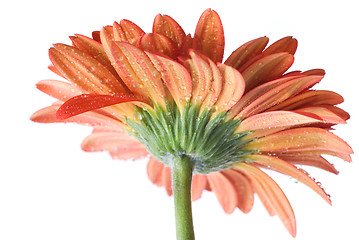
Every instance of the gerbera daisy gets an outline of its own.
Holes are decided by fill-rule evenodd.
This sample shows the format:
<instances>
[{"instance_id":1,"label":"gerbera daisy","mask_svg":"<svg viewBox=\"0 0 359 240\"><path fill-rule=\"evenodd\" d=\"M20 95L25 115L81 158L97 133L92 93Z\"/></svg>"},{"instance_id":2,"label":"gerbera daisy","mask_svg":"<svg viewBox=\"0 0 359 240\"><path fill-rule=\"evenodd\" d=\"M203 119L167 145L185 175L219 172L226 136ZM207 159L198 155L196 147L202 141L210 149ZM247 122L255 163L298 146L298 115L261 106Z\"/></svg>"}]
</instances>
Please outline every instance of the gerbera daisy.
<instances>
[{"instance_id":1,"label":"gerbera daisy","mask_svg":"<svg viewBox=\"0 0 359 240\"><path fill-rule=\"evenodd\" d=\"M231 213L237 208L247 214L252 208L256 193L271 216L277 214L292 236L296 236L296 224L293 210L278 184L261 169L268 169L288 175L307 185L330 204L330 199L318 183L297 165L313 166L337 174L337 170L322 155L332 155L350 162L352 150L348 144L329 131L333 125L345 123L350 114L335 106L344 100L336 92L312 89L324 76L324 70L318 69L287 72L294 60L293 56L297 48L297 40L291 37L284 37L266 48L269 38L263 37L248 42L238 48L222 64L224 49L224 32L220 18L214 10L207 9L200 17L193 37L185 32L177 22L167 15L156 15L152 33L146 33L130 20L122 20L93 33L92 38L79 35L71 36L72 46L57 43L49 51L51 63L50 70L69 81L45 80L37 84L38 89L59 100L52 105L35 112L30 119L42 123L59 122L71 122L89 125L94 128L93 133L82 142L82 149L89 152L108 151L114 159L130 159L149 158L147 170L150 180L158 186L164 186L169 196L174 193L178 239L194 239L191 209L191 201L199 199L204 190L213 191L226 213Z\"/></svg>"}]
</instances>

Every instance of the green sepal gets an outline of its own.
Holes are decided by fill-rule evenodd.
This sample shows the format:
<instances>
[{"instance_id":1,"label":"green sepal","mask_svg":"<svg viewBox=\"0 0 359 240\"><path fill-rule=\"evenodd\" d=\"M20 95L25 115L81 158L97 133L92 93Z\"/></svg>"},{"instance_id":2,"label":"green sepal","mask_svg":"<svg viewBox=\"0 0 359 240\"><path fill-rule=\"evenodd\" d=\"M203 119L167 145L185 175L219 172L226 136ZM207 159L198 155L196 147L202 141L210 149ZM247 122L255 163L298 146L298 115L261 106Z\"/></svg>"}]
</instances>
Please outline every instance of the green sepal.
<instances>
[{"instance_id":1,"label":"green sepal","mask_svg":"<svg viewBox=\"0 0 359 240\"><path fill-rule=\"evenodd\" d=\"M138 121L127 119L126 123L133 129L133 134L138 140L144 144L147 149L155 158L168 166L172 166L173 160L184 155L193 162L194 172L205 174L225 169L238 162L246 161L245 156L256 151L254 150L243 150L240 148L251 140L243 140L250 132L234 133L235 129L239 126L241 120L226 119L228 114L225 111L213 116L213 109L206 109L200 112L200 105L194 105L188 102L180 112L176 104L168 102L165 109L158 105L154 104L154 112L147 109L137 108L136 111Z\"/></svg>"}]
</instances>

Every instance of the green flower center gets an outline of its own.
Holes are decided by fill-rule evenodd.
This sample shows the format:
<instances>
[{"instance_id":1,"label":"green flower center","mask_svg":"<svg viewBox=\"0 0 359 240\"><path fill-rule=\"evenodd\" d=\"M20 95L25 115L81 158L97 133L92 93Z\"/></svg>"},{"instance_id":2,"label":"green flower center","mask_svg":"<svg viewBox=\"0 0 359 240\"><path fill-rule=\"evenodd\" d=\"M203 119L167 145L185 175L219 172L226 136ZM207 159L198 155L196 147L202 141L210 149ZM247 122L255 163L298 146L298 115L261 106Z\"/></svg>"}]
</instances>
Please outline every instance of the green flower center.
<instances>
[{"instance_id":1,"label":"green flower center","mask_svg":"<svg viewBox=\"0 0 359 240\"><path fill-rule=\"evenodd\" d=\"M244 138L249 132L234 133L235 129L239 126L241 120L226 119L227 113L223 112L213 116L213 109L205 109L200 114L200 106L189 103L185 105L181 114L176 104L166 103L166 111L156 104L153 112L138 107L136 112L139 123L131 119L127 119L126 123L134 130L133 134L147 149L157 160L163 162L166 166L171 166L175 158L185 156L192 161L193 167L195 173L207 174L211 172L219 171L228 168L234 163L240 162L246 160L245 156L256 151L254 150L244 150L240 148L251 140L244 140Z\"/></svg>"}]
</instances>

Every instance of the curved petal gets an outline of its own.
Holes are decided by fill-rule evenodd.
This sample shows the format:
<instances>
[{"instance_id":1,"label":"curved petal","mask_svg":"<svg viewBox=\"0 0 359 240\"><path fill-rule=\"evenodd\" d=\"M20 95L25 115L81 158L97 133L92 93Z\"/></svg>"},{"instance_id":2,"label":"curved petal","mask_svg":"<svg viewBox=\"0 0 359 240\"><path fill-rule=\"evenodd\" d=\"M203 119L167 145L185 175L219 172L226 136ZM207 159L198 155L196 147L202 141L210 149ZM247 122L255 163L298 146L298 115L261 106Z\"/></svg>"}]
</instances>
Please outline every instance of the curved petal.
<instances>
[{"instance_id":1,"label":"curved petal","mask_svg":"<svg viewBox=\"0 0 359 240\"><path fill-rule=\"evenodd\" d=\"M132 102L142 102L138 99L131 95L109 95L87 94L81 94L83 95L76 96L68 100L57 110L56 115L57 119L62 120L78 115L82 113L94 110L113 105L121 103Z\"/></svg>"},{"instance_id":2,"label":"curved petal","mask_svg":"<svg viewBox=\"0 0 359 240\"><path fill-rule=\"evenodd\" d=\"M36 86L39 90L57 99L62 101L66 101L71 98L73 97L84 93L81 89L75 86L75 85L60 81L54 80L42 80L37 83Z\"/></svg>"},{"instance_id":3,"label":"curved petal","mask_svg":"<svg viewBox=\"0 0 359 240\"><path fill-rule=\"evenodd\" d=\"M336 105L342 103L344 100L341 95L338 94L334 92L326 90L311 90L288 99L279 104L268 109L269 111L278 110L294 110L300 108L307 107L315 105L323 105L321 104Z\"/></svg>"},{"instance_id":4,"label":"curved petal","mask_svg":"<svg viewBox=\"0 0 359 240\"><path fill-rule=\"evenodd\" d=\"M207 184L208 184L207 177L206 175L196 174L193 177L192 182L191 195L192 201L194 201L198 200L201 196L203 192L206 188Z\"/></svg>"},{"instance_id":5,"label":"curved petal","mask_svg":"<svg viewBox=\"0 0 359 240\"><path fill-rule=\"evenodd\" d=\"M322 78L322 76L306 76L293 79L283 83L273 88L268 90L266 93L261 90L267 88L261 86L254 90L244 96L238 103L235 107L237 111L240 110L238 114L235 118L241 118L246 117L262 112L266 110L270 111L272 109L267 109L278 104L310 87L319 82ZM262 95L257 94L262 92ZM269 87L271 84L269 82Z\"/></svg>"},{"instance_id":6,"label":"curved petal","mask_svg":"<svg viewBox=\"0 0 359 240\"><path fill-rule=\"evenodd\" d=\"M270 38L266 37L260 37L262 38L255 39L248 42L244 44L238 48L233 52L232 53L225 62L225 64L233 67L239 70L245 64L263 51L267 44Z\"/></svg>"},{"instance_id":7,"label":"curved petal","mask_svg":"<svg viewBox=\"0 0 359 240\"><path fill-rule=\"evenodd\" d=\"M177 58L177 51L178 51L177 47L173 41L167 37L161 34L155 33L147 33L140 37L136 42L136 46L141 49L145 51L149 51L150 52L167 56L173 59Z\"/></svg>"},{"instance_id":8,"label":"curved petal","mask_svg":"<svg viewBox=\"0 0 359 240\"><path fill-rule=\"evenodd\" d=\"M90 55L98 61L110 71L115 77L118 76L117 73L111 64L111 62L107 56L103 47L102 44L97 41L87 37L79 34L75 34L75 37L71 38L72 41L74 46L78 48L80 50Z\"/></svg>"},{"instance_id":9,"label":"curved petal","mask_svg":"<svg viewBox=\"0 0 359 240\"><path fill-rule=\"evenodd\" d=\"M154 20L153 27L153 31L154 33L158 33L168 37L169 38L178 45L176 47L180 47L183 41L186 36L184 31L180 25L173 19L170 17L171 16L158 14L155 18Z\"/></svg>"},{"instance_id":10,"label":"curved petal","mask_svg":"<svg viewBox=\"0 0 359 240\"><path fill-rule=\"evenodd\" d=\"M311 107L307 107L298 109L297 111L301 112L314 114L320 117L322 123L331 125L340 124L344 124L346 123L345 119L344 119L335 113L331 111L327 108L320 106L315 106Z\"/></svg>"},{"instance_id":11,"label":"curved petal","mask_svg":"<svg viewBox=\"0 0 359 240\"><path fill-rule=\"evenodd\" d=\"M214 11L210 9L206 9L201 16L196 27L194 39L195 48L204 52L206 56L207 56L215 62L222 62L224 50L224 43L225 45L224 36L224 32L223 28L222 23L218 14Z\"/></svg>"},{"instance_id":12,"label":"curved petal","mask_svg":"<svg viewBox=\"0 0 359 240\"><path fill-rule=\"evenodd\" d=\"M145 34L145 33L141 28L131 21L123 19L119 22L121 23L114 22L113 27L113 37L115 41L119 41L126 42L133 44L137 41L137 39Z\"/></svg>"},{"instance_id":13,"label":"curved petal","mask_svg":"<svg viewBox=\"0 0 359 240\"><path fill-rule=\"evenodd\" d=\"M165 84L172 96L181 112L184 107L186 103L190 101L192 93L192 80L190 75L186 69L180 64L172 60L147 52L146 53L149 57L156 68L160 73Z\"/></svg>"},{"instance_id":14,"label":"curved petal","mask_svg":"<svg viewBox=\"0 0 359 240\"><path fill-rule=\"evenodd\" d=\"M218 172L214 173L207 174L207 178L210 186L212 190L215 194L224 211L227 213L232 213L237 205L238 202L237 197L237 193L235 188L229 179L224 176L222 172Z\"/></svg>"},{"instance_id":15,"label":"curved petal","mask_svg":"<svg viewBox=\"0 0 359 240\"><path fill-rule=\"evenodd\" d=\"M280 219L291 235L295 238L296 232L296 222L295 218L294 213L288 200L280 188L273 179L256 167L245 163L238 163L233 166L240 171L249 178L253 187L255 192L256 192L264 205L267 206L267 211L268 209L270 214L277 214Z\"/></svg>"},{"instance_id":16,"label":"curved petal","mask_svg":"<svg viewBox=\"0 0 359 240\"><path fill-rule=\"evenodd\" d=\"M241 74L235 69L229 66L222 64L218 64L218 67L222 75L223 79L222 89L217 101L214 105L216 112L228 111L230 109L239 101L243 94L245 89L245 83L243 78Z\"/></svg>"},{"instance_id":17,"label":"curved petal","mask_svg":"<svg viewBox=\"0 0 359 240\"><path fill-rule=\"evenodd\" d=\"M353 152L350 146L345 142L337 136L330 132L326 130L320 128L308 127L299 128L287 130L269 135L265 137L255 140L251 141L250 143L246 144L245 149L256 149L262 152L275 152L282 153L294 151L325 151L337 153L352 154Z\"/></svg>"},{"instance_id":18,"label":"curved petal","mask_svg":"<svg viewBox=\"0 0 359 240\"><path fill-rule=\"evenodd\" d=\"M85 138L82 143L81 148L86 152L109 151L107 152L116 153L118 159L126 160L131 159L139 159L145 157L149 154L146 149L138 140L133 137L129 136L127 133L118 131L114 132L109 132L103 131L101 132L95 132Z\"/></svg>"},{"instance_id":19,"label":"curved petal","mask_svg":"<svg viewBox=\"0 0 359 240\"><path fill-rule=\"evenodd\" d=\"M256 114L247 118L242 121L236 130L236 132L252 131L277 128L283 129L283 127L288 128L295 126L300 126L308 124L316 123L320 123L322 121L319 119L314 117L316 116L307 115L295 112L289 111L270 111L272 112L267 112Z\"/></svg>"},{"instance_id":20,"label":"curved petal","mask_svg":"<svg viewBox=\"0 0 359 240\"><path fill-rule=\"evenodd\" d=\"M323 157L319 154L315 153L299 152L297 153L286 153L275 155L279 158L291 164L298 165L302 165L316 167L332 173L337 174L339 173L339 171Z\"/></svg>"},{"instance_id":21,"label":"curved petal","mask_svg":"<svg viewBox=\"0 0 359 240\"><path fill-rule=\"evenodd\" d=\"M288 70L293 63L294 59L293 55L286 53L276 53L262 58L255 62L247 68L242 72L243 77L245 80L246 88L246 92L256 87L261 84L278 78L282 76L284 72Z\"/></svg>"},{"instance_id":22,"label":"curved petal","mask_svg":"<svg viewBox=\"0 0 359 240\"><path fill-rule=\"evenodd\" d=\"M253 206L254 202L254 193L250 182L249 179L242 174L238 171L231 169L227 169L229 170L222 171L222 174L228 178L233 185L236 190L237 194L237 206L242 212L246 213L250 212Z\"/></svg>"},{"instance_id":23,"label":"curved petal","mask_svg":"<svg viewBox=\"0 0 359 240\"><path fill-rule=\"evenodd\" d=\"M317 182L308 175L304 170L297 168L291 164L278 158L272 156L262 155L251 155L247 157L252 160L261 167L264 167L273 170L277 171L286 175L294 178L306 185L316 192L319 195L327 202L331 205L331 202L328 194L326 194L324 190L319 186Z\"/></svg>"},{"instance_id":24,"label":"curved petal","mask_svg":"<svg viewBox=\"0 0 359 240\"><path fill-rule=\"evenodd\" d=\"M127 91L118 80L109 70L98 61L89 55L85 53L74 47L61 44L54 44L55 49L50 49L49 52L50 58L55 67L60 71L62 75L88 92L104 94L119 93L127 93Z\"/></svg>"},{"instance_id":25,"label":"curved petal","mask_svg":"<svg viewBox=\"0 0 359 240\"><path fill-rule=\"evenodd\" d=\"M148 98L161 106L165 109L165 90L161 79L161 75L159 71L155 68L148 56L141 50L127 43L121 42L113 42L111 46L111 53L115 61L114 66L116 70L121 78L125 83L129 89L133 92L136 97L139 97L144 100L148 103Z\"/></svg>"}]
</instances>

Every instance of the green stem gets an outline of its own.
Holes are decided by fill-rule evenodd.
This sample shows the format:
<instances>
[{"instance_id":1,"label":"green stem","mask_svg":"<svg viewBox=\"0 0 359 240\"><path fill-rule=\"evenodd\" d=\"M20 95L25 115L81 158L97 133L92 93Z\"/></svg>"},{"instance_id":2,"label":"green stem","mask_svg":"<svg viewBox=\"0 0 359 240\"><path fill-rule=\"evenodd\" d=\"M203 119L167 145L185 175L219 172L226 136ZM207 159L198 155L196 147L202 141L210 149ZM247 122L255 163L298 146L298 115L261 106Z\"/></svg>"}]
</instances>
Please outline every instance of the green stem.
<instances>
[{"instance_id":1,"label":"green stem","mask_svg":"<svg viewBox=\"0 0 359 240\"><path fill-rule=\"evenodd\" d=\"M190 159L186 156L182 156L174 160L172 171L172 181L174 196L175 210L176 226L177 240L194 240L194 234L192 217L191 198L191 186L193 169L193 165Z\"/></svg>"}]
</instances>

